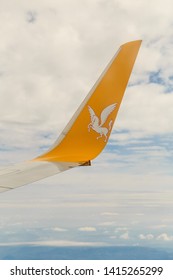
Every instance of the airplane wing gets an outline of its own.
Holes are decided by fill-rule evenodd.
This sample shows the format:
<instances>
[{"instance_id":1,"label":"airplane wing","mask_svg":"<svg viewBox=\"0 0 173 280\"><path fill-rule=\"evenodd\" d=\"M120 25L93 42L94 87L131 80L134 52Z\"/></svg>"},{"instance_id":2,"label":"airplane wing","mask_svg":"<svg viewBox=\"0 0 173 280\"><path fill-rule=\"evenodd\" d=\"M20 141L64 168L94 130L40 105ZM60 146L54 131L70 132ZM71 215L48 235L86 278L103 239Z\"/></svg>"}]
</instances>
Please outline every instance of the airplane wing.
<instances>
[{"instance_id":1,"label":"airplane wing","mask_svg":"<svg viewBox=\"0 0 173 280\"><path fill-rule=\"evenodd\" d=\"M35 182L42 179L56 174L80 165L80 164L76 163L60 162L50 162L42 161L38 162L30 161L12 165L0 170L0 192L8 191L23 185Z\"/></svg>"},{"instance_id":2,"label":"airplane wing","mask_svg":"<svg viewBox=\"0 0 173 280\"><path fill-rule=\"evenodd\" d=\"M13 189L20 186L33 182L69 169L77 166L90 165L92 160L104 149L111 132L108 126L107 119L104 124L104 128L108 128L104 132L106 139L102 137L103 132L98 125L94 127L94 123L93 123L89 132L88 126L91 122L90 115L88 107L92 108L98 117L104 109L111 105L116 103L116 107L110 113L112 124L115 120L134 64L141 44L141 40L134 41L129 42L121 46L96 83L84 100L70 121L62 132L57 140L49 150L45 153L32 160L23 163L10 166L0 170L0 192Z\"/></svg>"}]
</instances>

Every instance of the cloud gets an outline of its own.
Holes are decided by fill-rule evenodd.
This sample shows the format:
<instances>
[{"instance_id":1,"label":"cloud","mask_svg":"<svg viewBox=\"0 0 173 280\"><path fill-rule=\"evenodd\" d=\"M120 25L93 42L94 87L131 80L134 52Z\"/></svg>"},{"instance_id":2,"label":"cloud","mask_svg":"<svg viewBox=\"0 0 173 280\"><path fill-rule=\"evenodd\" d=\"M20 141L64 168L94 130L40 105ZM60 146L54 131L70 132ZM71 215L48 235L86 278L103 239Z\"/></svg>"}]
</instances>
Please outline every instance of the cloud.
<instances>
[{"instance_id":1,"label":"cloud","mask_svg":"<svg viewBox=\"0 0 173 280\"><path fill-rule=\"evenodd\" d=\"M62 228L56 227L51 229L54 231L59 232L65 232L69 230Z\"/></svg>"},{"instance_id":2,"label":"cloud","mask_svg":"<svg viewBox=\"0 0 173 280\"><path fill-rule=\"evenodd\" d=\"M140 234L139 237L140 240L146 240L151 241L149 240L160 241L173 241L173 236L166 233L163 233L157 236L153 236L155 235L153 234L149 233L151 234ZM159 228L160 230L160 227Z\"/></svg>"},{"instance_id":3,"label":"cloud","mask_svg":"<svg viewBox=\"0 0 173 280\"><path fill-rule=\"evenodd\" d=\"M154 235L153 234L149 234L143 235L145 234L140 234L139 237L139 239L144 240L150 240L154 239Z\"/></svg>"},{"instance_id":4,"label":"cloud","mask_svg":"<svg viewBox=\"0 0 173 280\"><path fill-rule=\"evenodd\" d=\"M49 241L44 241L26 242L14 242L4 243L0 243L0 246L23 246L27 245L34 246L52 246L56 247L67 246L94 246L92 247L99 246L105 246L106 244L107 243L99 242L81 242L66 240L47 240Z\"/></svg>"},{"instance_id":5,"label":"cloud","mask_svg":"<svg viewBox=\"0 0 173 280\"><path fill-rule=\"evenodd\" d=\"M157 240L164 241L173 241L173 236L171 235L166 234L168 233L162 233L164 234L160 234L157 238Z\"/></svg>"},{"instance_id":6,"label":"cloud","mask_svg":"<svg viewBox=\"0 0 173 280\"><path fill-rule=\"evenodd\" d=\"M122 231L127 231L128 228L126 227L117 227L115 231L115 232Z\"/></svg>"},{"instance_id":7,"label":"cloud","mask_svg":"<svg viewBox=\"0 0 173 280\"><path fill-rule=\"evenodd\" d=\"M81 234L92 232L96 235L101 233L95 225L102 225L109 228L114 225L116 220L116 226L127 228L119 237L123 239L129 239L130 233L126 231L132 223L135 231L142 227L148 228L152 226L159 230L158 226L167 217L166 226L172 225L172 157L173 127L172 120L173 90L172 11L173 5L172 0L155 0L151 1L149 10L147 1L139 0L129 1L106 1L90 0L86 1L74 0L57 1L41 0L36 1L8 0L1 2L0 19L1 28L0 33L1 38L0 51L0 83L1 91L0 114L0 135L1 165L16 162L34 157L49 147L56 139L111 58L122 43L139 38L144 39L126 92L107 150L96 159L91 168L79 168L30 186L16 190L11 194L1 194L1 212L4 219L3 228L12 227L14 219L20 223L17 227L32 227L34 222L41 228L47 227L62 234L68 228L67 235L71 233L71 228L78 228ZM155 241L156 237L159 242L172 240L172 235L155 233L151 234L140 234L138 239ZM138 224L133 224L135 216ZM83 223L92 226L82 227ZM144 216L137 215L140 211Z\"/></svg>"},{"instance_id":8,"label":"cloud","mask_svg":"<svg viewBox=\"0 0 173 280\"><path fill-rule=\"evenodd\" d=\"M111 226L115 225L115 222L114 221L110 222L112 221L108 222L102 222L97 225L100 226Z\"/></svg>"},{"instance_id":9,"label":"cloud","mask_svg":"<svg viewBox=\"0 0 173 280\"><path fill-rule=\"evenodd\" d=\"M129 240L130 236L129 238L129 234L130 233L126 232L122 234L121 234L119 238L121 239L128 240Z\"/></svg>"},{"instance_id":10,"label":"cloud","mask_svg":"<svg viewBox=\"0 0 173 280\"><path fill-rule=\"evenodd\" d=\"M103 212L105 213L101 213L101 215L106 216L115 216L120 215L118 213L108 212Z\"/></svg>"},{"instance_id":11,"label":"cloud","mask_svg":"<svg viewBox=\"0 0 173 280\"><path fill-rule=\"evenodd\" d=\"M117 239L117 236L113 235L109 237L111 238L109 239Z\"/></svg>"},{"instance_id":12,"label":"cloud","mask_svg":"<svg viewBox=\"0 0 173 280\"><path fill-rule=\"evenodd\" d=\"M95 232L96 230L96 228L94 227L82 227L78 229L79 231L90 232Z\"/></svg>"}]
</instances>

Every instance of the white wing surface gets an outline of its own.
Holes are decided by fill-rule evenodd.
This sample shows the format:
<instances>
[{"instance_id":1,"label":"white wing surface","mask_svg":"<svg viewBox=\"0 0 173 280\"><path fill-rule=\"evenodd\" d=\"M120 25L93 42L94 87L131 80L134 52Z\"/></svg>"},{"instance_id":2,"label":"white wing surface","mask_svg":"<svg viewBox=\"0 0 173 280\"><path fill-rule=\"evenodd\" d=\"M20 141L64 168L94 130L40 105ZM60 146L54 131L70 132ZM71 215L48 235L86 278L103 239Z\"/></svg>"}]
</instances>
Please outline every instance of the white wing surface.
<instances>
[{"instance_id":1,"label":"white wing surface","mask_svg":"<svg viewBox=\"0 0 173 280\"><path fill-rule=\"evenodd\" d=\"M56 174L64 171L79 165L80 164L75 163L59 162L39 162L30 161L19 164L16 164L0 170L0 192L2 192L10 190L39 180Z\"/></svg>"}]
</instances>

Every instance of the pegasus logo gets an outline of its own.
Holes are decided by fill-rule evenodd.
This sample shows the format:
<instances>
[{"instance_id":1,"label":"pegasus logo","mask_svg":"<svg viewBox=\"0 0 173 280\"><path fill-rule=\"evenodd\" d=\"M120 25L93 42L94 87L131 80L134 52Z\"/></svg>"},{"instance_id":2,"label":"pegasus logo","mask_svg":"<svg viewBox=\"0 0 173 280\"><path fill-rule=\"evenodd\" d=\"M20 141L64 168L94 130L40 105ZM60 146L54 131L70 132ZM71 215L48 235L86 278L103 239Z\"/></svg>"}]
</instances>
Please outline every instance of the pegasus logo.
<instances>
[{"instance_id":1,"label":"pegasus logo","mask_svg":"<svg viewBox=\"0 0 173 280\"><path fill-rule=\"evenodd\" d=\"M113 111L115 108L117 103L113 103L115 104L110 105L104 109L103 110L100 117L100 121L99 119L98 115L97 117L93 109L89 106L88 107L89 112L90 114L91 122L88 126L89 133L91 128L99 134L100 134L97 138L97 139L102 138L103 135L105 138L104 140L106 143L107 139L107 135L110 130L111 129L113 120L110 120L108 128L103 126L106 121L108 117Z\"/></svg>"}]
</instances>

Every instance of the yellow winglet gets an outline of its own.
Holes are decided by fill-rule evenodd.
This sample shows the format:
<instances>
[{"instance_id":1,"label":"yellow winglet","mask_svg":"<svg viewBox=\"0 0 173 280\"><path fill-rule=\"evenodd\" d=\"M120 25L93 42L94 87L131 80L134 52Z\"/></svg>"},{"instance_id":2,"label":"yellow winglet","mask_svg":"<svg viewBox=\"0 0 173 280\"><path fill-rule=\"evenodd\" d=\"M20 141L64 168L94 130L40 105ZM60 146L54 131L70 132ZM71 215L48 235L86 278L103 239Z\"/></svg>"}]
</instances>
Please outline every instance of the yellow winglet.
<instances>
[{"instance_id":1,"label":"yellow winglet","mask_svg":"<svg viewBox=\"0 0 173 280\"><path fill-rule=\"evenodd\" d=\"M67 162L76 162L81 163L89 162L97 156L104 148L108 140L122 100L132 69L142 41L140 40L129 42L121 46L96 83L78 109L55 143L50 149L49 151L33 160L36 161Z\"/></svg>"}]
</instances>

